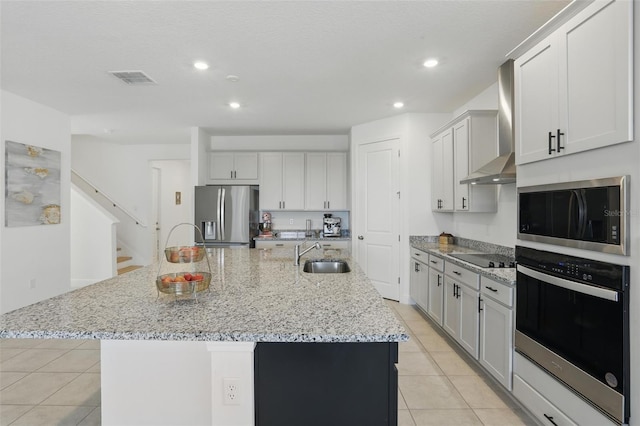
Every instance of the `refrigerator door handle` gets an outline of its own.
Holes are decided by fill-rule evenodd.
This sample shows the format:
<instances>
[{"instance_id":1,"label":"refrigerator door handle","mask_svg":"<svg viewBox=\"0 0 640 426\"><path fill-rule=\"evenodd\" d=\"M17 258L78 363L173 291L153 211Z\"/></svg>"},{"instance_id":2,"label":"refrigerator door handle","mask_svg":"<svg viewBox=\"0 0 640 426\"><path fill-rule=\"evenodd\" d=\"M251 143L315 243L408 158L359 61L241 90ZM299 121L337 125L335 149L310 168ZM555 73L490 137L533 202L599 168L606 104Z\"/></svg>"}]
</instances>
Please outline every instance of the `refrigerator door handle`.
<instances>
[{"instance_id":1,"label":"refrigerator door handle","mask_svg":"<svg viewBox=\"0 0 640 426\"><path fill-rule=\"evenodd\" d=\"M226 211L225 207L226 195L226 189L222 187L221 206L221 218L220 222L221 226L221 233L220 233L222 241L226 241L225 229L226 223L225 225Z\"/></svg>"},{"instance_id":2,"label":"refrigerator door handle","mask_svg":"<svg viewBox=\"0 0 640 426\"><path fill-rule=\"evenodd\" d=\"M221 211L221 195L222 193L220 188L218 188L216 207L216 234L215 239L218 240L220 235L220 231Z\"/></svg>"}]
</instances>

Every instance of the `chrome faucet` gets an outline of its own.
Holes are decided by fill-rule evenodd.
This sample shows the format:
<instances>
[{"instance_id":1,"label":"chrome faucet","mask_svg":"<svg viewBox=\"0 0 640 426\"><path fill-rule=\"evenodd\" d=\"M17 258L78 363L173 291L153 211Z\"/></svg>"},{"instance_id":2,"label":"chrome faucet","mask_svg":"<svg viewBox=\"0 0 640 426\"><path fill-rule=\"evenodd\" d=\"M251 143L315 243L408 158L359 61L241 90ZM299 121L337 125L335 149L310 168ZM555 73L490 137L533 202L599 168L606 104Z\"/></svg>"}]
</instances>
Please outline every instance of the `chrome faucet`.
<instances>
[{"instance_id":1,"label":"chrome faucet","mask_svg":"<svg viewBox=\"0 0 640 426\"><path fill-rule=\"evenodd\" d=\"M301 253L300 252L300 248L301 244L296 245L294 249L294 254L295 260L294 265L298 266L301 263L299 263L301 256L302 256L306 253L315 248L316 249L320 250L321 246L319 242L315 242L313 245L307 248Z\"/></svg>"}]
</instances>

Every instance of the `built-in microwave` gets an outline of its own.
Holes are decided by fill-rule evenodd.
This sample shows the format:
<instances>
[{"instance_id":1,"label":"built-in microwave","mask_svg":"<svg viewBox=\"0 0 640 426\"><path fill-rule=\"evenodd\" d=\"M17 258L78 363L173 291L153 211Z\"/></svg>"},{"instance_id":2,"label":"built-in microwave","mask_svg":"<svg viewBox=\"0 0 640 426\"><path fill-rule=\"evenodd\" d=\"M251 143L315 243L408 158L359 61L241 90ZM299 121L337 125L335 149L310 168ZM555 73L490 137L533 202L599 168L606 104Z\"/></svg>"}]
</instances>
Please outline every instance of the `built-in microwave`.
<instances>
[{"instance_id":1,"label":"built-in microwave","mask_svg":"<svg viewBox=\"0 0 640 426\"><path fill-rule=\"evenodd\" d=\"M629 229L628 225L629 207L629 176L616 177L523 187L518 187L518 239L623 255L629 255Z\"/></svg>"}]
</instances>

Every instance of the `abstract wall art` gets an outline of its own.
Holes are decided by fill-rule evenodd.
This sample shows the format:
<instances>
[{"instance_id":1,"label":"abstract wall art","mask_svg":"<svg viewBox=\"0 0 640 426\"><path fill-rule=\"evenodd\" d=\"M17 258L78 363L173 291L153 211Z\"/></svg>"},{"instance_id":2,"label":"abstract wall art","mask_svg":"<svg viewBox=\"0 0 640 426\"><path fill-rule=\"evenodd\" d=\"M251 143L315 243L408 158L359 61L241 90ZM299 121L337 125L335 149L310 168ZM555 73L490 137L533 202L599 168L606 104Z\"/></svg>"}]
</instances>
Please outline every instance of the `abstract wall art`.
<instances>
[{"instance_id":1,"label":"abstract wall art","mask_svg":"<svg viewBox=\"0 0 640 426\"><path fill-rule=\"evenodd\" d=\"M61 219L60 208L61 191L60 180L61 152L6 140L5 145L5 227L11 227L40 225L59 224Z\"/></svg>"}]
</instances>

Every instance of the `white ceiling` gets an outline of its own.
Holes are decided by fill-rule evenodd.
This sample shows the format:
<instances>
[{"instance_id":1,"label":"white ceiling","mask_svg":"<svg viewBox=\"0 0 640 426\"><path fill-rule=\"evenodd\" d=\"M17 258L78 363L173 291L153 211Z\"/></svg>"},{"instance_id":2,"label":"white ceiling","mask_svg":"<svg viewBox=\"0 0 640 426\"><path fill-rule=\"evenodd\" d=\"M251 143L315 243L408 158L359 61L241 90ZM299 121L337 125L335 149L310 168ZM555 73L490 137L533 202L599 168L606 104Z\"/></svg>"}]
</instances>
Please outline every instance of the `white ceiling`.
<instances>
[{"instance_id":1,"label":"white ceiling","mask_svg":"<svg viewBox=\"0 0 640 426\"><path fill-rule=\"evenodd\" d=\"M405 101L403 112L451 112L496 81L497 67L506 59L504 55L570 2L566 0L322 1L1 1L0 6L1 30L1 88L71 115L72 133L122 143L189 143L189 127L200 126L215 134L346 134L351 126L401 113L391 107L395 100ZM142 70L158 83L154 86L127 86L106 72L116 70ZM430 56L439 57L441 65L431 70L420 64ZM191 65L196 59L207 61L211 67L206 71L198 71ZM232 110L226 105L233 99L244 105L240 110ZM225 79L230 73L241 77L235 84Z\"/></svg>"}]
</instances>

